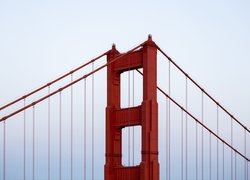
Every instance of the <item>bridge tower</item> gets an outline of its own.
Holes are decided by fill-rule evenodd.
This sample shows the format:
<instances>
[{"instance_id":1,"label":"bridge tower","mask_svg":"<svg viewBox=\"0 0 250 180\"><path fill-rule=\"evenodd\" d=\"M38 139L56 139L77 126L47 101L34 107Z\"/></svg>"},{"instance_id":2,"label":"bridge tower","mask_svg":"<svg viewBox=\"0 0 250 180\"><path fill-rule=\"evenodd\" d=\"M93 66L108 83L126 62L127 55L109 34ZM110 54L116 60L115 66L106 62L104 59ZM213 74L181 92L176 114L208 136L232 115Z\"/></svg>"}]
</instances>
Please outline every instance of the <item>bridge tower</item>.
<instances>
[{"instance_id":1,"label":"bridge tower","mask_svg":"<svg viewBox=\"0 0 250 180\"><path fill-rule=\"evenodd\" d=\"M106 119L106 158L104 170L105 180L159 180L158 144L158 115L157 92L157 50L156 45L153 41L151 36L149 35L148 40L144 43L142 48L136 51L130 53L122 57L118 60L107 66L107 96ZM136 107L122 108L120 106L120 89L121 85L120 78L122 72L137 69L142 67L143 71L143 100L141 105ZM142 127L142 152L141 150L142 162L137 166L122 166L122 128L132 126L139 125ZM107 61L109 62L121 54L116 49L114 45L107 55Z\"/></svg>"}]
</instances>

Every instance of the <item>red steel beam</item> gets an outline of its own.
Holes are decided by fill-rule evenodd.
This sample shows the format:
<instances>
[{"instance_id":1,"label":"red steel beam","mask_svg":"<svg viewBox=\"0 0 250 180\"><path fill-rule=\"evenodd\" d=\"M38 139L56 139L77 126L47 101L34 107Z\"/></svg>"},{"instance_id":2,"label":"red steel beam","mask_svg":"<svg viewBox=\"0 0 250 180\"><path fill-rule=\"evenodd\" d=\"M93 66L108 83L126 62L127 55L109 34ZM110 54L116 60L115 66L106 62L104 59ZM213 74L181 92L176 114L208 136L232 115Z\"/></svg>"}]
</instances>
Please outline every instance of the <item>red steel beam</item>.
<instances>
[{"instance_id":1,"label":"red steel beam","mask_svg":"<svg viewBox=\"0 0 250 180\"><path fill-rule=\"evenodd\" d=\"M125 108L118 110L115 111L116 117L116 121L115 125L122 128L125 127L140 125L141 125L141 106L136 107L126 108Z\"/></svg>"}]
</instances>

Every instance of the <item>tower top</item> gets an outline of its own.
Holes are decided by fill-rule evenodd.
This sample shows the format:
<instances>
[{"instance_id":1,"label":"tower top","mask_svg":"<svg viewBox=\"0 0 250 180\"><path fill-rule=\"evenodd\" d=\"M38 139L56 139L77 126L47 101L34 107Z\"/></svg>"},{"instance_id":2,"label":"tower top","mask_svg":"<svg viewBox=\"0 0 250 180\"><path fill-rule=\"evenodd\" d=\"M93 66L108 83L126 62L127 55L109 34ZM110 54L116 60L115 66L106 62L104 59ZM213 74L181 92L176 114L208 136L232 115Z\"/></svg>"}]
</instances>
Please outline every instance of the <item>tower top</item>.
<instances>
[{"instance_id":1,"label":"tower top","mask_svg":"<svg viewBox=\"0 0 250 180\"><path fill-rule=\"evenodd\" d=\"M148 41L152 41L152 35L150 33L148 36Z\"/></svg>"}]
</instances>

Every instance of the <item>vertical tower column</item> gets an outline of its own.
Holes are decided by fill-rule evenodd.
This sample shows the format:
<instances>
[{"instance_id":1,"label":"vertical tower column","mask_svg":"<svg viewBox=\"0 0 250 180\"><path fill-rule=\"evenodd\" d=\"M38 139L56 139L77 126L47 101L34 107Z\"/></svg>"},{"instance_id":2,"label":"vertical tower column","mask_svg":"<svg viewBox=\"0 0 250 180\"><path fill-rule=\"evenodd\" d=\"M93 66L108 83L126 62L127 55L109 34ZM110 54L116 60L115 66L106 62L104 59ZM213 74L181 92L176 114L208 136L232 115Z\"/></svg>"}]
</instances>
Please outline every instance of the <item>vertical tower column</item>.
<instances>
[{"instance_id":1,"label":"vertical tower column","mask_svg":"<svg viewBox=\"0 0 250 180\"><path fill-rule=\"evenodd\" d=\"M116 118L115 111L116 109L120 109L120 73L114 70L114 63L111 64L107 66L107 97L106 118L106 152L105 157L106 155L105 172L105 180L115 180L115 167L121 165L121 128L115 127L115 122ZM115 49L115 45L113 45L107 56L107 61L109 62L119 54L119 52Z\"/></svg>"},{"instance_id":2,"label":"vertical tower column","mask_svg":"<svg viewBox=\"0 0 250 180\"><path fill-rule=\"evenodd\" d=\"M141 180L159 180L159 174L158 151L158 115L157 92L157 49L155 45L150 36L148 40L143 47L143 92L142 113L141 111L142 118L141 122L142 128L142 152L141 173Z\"/></svg>"}]
</instances>

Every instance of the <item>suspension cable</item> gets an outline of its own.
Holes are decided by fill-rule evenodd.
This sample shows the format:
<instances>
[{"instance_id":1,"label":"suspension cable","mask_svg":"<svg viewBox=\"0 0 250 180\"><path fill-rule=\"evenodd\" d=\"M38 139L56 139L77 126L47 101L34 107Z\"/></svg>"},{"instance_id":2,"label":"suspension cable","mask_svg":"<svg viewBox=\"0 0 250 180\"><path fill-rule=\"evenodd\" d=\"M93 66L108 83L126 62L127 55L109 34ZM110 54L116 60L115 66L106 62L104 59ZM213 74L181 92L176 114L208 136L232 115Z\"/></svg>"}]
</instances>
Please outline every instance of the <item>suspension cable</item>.
<instances>
[{"instance_id":1,"label":"suspension cable","mask_svg":"<svg viewBox=\"0 0 250 180\"><path fill-rule=\"evenodd\" d=\"M24 109L24 115L23 113L24 118L23 121L24 119L23 124L23 129L24 127L23 132L23 176L24 180L26 179L26 112ZM25 108L26 103L26 99L24 99L23 101L23 105Z\"/></svg>"},{"instance_id":2,"label":"suspension cable","mask_svg":"<svg viewBox=\"0 0 250 180\"><path fill-rule=\"evenodd\" d=\"M188 111L178 103L172 98L168 95L161 89L158 86L157 88L158 90L167 97L177 106L182 109L183 109L184 112L188 115L194 120L198 122L201 126L204 126L202 127L213 134L213 136L214 136L226 145L236 153L242 157L244 159L248 161L250 161L250 160L241 153L236 149L233 147L223 139L220 137L214 132L200 121L195 117Z\"/></svg>"},{"instance_id":3,"label":"suspension cable","mask_svg":"<svg viewBox=\"0 0 250 180\"><path fill-rule=\"evenodd\" d=\"M36 93L53 84L61 80L75 72L79 70L101 58L106 55L107 55L108 51L104 53L97 57L92 59L88 62L80 66L65 74L54 80L50 82L45 85L44 85L29 93L9 103L1 107L0 106L0 111L20 101Z\"/></svg>"},{"instance_id":4,"label":"suspension cable","mask_svg":"<svg viewBox=\"0 0 250 180\"><path fill-rule=\"evenodd\" d=\"M137 49L145 44L145 42L128 51L113 59L109 62L95 69L94 71L90 72L75 80L71 83L69 83L66 85L47 95L29 104L24 107L17 110L1 118L0 121L1 122L19 113L28 108L32 107L34 105L39 103L52 96L77 83L84 79L85 79L91 75L101 70L107 66L113 63L123 57L131 53Z\"/></svg>"},{"instance_id":5,"label":"suspension cable","mask_svg":"<svg viewBox=\"0 0 250 180\"><path fill-rule=\"evenodd\" d=\"M70 165L71 169L70 170L71 180L73 179L73 124L74 126L73 117L73 86L71 86L70 94L71 96L70 102L71 112L71 120L70 124L71 130L71 143L70 158L71 158L70 161L71 161ZM71 84L73 81L73 74L71 74Z\"/></svg>"},{"instance_id":6,"label":"suspension cable","mask_svg":"<svg viewBox=\"0 0 250 180\"><path fill-rule=\"evenodd\" d=\"M246 129L249 134L250 132L250 130L245 126L227 110L221 105L220 105L218 101L217 101L210 95L195 81L189 76L188 75L185 71L172 60L158 45L156 45L158 50L167 58L170 62L186 76L190 81L194 84L207 96L216 104L225 112L231 117L241 126L245 129Z\"/></svg>"},{"instance_id":7,"label":"suspension cable","mask_svg":"<svg viewBox=\"0 0 250 180\"><path fill-rule=\"evenodd\" d=\"M157 88L165 97L170 99L175 105L182 109L183 109L183 110L186 114L187 115L188 115L194 120L198 122L201 126L212 134L218 139L226 145L236 153L242 157L244 159L250 162L250 160L241 153L231 145L225 141L225 140L220 137L214 132L200 121L199 120L199 119L195 117L186 109L182 106L176 101L166 93L160 88L157 85ZM141 73L137 68L136 70L139 74L143 75L142 71ZM187 139L187 134L186 137Z\"/></svg>"},{"instance_id":8,"label":"suspension cable","mask_svg":"<svg viewBox=\"0 0 250 180\"><path fill-rule=\"evenodd\" d=\"M50 110L50 97L48 97L48 180L50 180L50 115L51 117ZM48 94L50 94L50 86L48 86Z\"/></svg>"},{"instance_id":9,"label":"suspension cable","mask_svg":"<svg viewBox=\"0 0 250 180\"><path fill-rule=\"evenodd\" d=\"M94 143L95 141L94 136L95 138L94 134L95 126L94 120L95 122L94 111L94 99L95 101L94 97L95 99L94 89L95 85L94 87L95 78L94 80L94 73L92 76L92 180L94 180ZM94 71L94 61L92 64L92 71Z\"/></svg>"}]
</instances>

